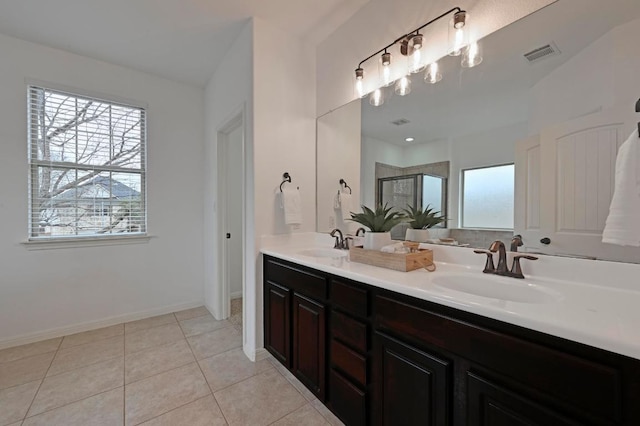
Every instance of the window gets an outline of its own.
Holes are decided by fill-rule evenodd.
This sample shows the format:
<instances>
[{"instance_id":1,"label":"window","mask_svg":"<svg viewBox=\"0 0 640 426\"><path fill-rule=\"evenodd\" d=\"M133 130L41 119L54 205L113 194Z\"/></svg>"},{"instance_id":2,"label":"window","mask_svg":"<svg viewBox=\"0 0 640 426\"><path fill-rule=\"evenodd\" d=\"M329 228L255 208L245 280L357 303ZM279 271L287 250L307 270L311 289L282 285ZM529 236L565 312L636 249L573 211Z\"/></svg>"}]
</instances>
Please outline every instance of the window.
<instances>
[{"instance_id":1,"label":"window","mask_svg":"<svg viewBox=\"0 0 640 426\"><path fill-rule=\"evenodd\" d=\"M462 170L462 227L473 228L513 229L514 223L514 164Z\"/></svg>"},{"instance_id":2,"label":"window","mask_svg":"<svg viewBox=\"0 0 640 426\"><path fill-rule=\"evenodd\" d=\"M97 237L146 233L145 176L146 115L144 109L94 98L36 86L28 86L28 109L30 188L29 239L36 240L56 238Z\"/></svg>"}]
</instances>

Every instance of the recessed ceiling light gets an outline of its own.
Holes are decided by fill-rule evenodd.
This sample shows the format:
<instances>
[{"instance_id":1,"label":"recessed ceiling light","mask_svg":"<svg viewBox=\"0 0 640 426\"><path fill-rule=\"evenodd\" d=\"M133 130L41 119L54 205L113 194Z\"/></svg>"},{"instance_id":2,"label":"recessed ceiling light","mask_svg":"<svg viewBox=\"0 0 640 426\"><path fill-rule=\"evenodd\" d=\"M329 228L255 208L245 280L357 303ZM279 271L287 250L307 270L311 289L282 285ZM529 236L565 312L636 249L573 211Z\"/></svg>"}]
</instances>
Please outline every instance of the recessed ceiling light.
<instances>
[{"instance_id":1,"label":"recessed ceiling light","mask_svg":"<svg viewBox=\"0 0 640 426\"><path fill-rule=\"evenodd\" d=\"M412 137L408 137L404 140L407 142L413 142L414 140L414 138Z\"/></svg>"}]
</instances>

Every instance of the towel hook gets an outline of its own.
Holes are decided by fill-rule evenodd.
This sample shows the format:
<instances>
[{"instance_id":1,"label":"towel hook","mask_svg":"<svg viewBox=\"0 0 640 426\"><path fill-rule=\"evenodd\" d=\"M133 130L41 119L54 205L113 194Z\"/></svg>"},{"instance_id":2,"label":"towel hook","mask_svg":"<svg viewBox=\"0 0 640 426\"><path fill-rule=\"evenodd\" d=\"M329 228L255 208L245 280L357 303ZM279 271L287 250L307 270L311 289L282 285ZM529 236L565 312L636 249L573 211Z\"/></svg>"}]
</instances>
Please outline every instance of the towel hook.
<instances>
[{"instance_id":1,"label":"towel hook","mask_svg":"<svg viewBox=\"0 0 640 426\"><path fill-rule=\"evenodd\" d=\"M287 182L291 183L292 181L291 177L288 172L285 172L283 175L283 180L280 185L280 192L284 191L283 190L282 187L285 182Z\"/></svg>"},{"instance_id":2,"label":"towel hook","mask_svg":"<svg viewBox=\"0 0 640 426\"><path fill-rule=\"evenodd\" d=\"M341 178L339 181L340 185L343 185L345 189L348 188L350 192L350 194L352 194L352 190L351 187L348 186L345 180ZM640 126L640 123L639 124Z\"/></svg>"},{"instance_id":3,"label":"towel hook","mask_svg":"<svg viewBox=\"0 0 640 426\"><path fill-rule=\"evenodd\" d=\"M636 112L640 113L640 99L639 99L636 104L635 111L636 109ZM638 122L638 127L639 137L640 135L640 122Z\"/></svg>"}]
</instances>

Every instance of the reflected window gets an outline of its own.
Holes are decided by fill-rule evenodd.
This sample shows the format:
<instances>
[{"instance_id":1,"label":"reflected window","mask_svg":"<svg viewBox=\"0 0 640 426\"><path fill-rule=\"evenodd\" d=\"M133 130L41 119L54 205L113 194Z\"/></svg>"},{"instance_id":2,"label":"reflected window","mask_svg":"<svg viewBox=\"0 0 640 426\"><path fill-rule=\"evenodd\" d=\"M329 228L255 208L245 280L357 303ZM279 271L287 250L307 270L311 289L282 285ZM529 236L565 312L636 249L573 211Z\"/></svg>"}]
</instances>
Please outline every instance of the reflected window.
<instances>
[{"instance_id":1,"label":"reflected window","mask_svg":"<svg viewBox=\"0 0 640 426\"><path fill-rule=\"evenodd\" d=\"M514 229L514 172L515 168L512 164L462 170L462 228Z\"/></svg>"}]
</instances>

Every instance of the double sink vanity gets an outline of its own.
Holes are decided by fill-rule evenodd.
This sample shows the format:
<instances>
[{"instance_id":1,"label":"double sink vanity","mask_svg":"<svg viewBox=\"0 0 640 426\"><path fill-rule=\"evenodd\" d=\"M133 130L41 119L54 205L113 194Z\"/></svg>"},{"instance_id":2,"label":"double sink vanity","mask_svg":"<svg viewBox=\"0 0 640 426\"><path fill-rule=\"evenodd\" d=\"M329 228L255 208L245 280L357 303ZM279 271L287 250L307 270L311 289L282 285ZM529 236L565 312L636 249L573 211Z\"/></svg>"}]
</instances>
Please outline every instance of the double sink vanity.
<instances>
[{"instance_id":1,"label":"double sink vanity","mask_svg":"<svg viewBox=\"0 0 640 426\"><path fill-rule=\"evenodd\" d=\"M437 271L418 270L404 273L348 261L348 251L332 249L328 235L310 234L271 240L263 244L265 348L347 425L640 425L640 330L640 292L631 288L635 265L620 265L618 277L608 277L599 272L598 262L543 256L537 261L523 266L525 280L482 273L484 259L469 249L433 246Z\"/></svg>"}]
</instances>

